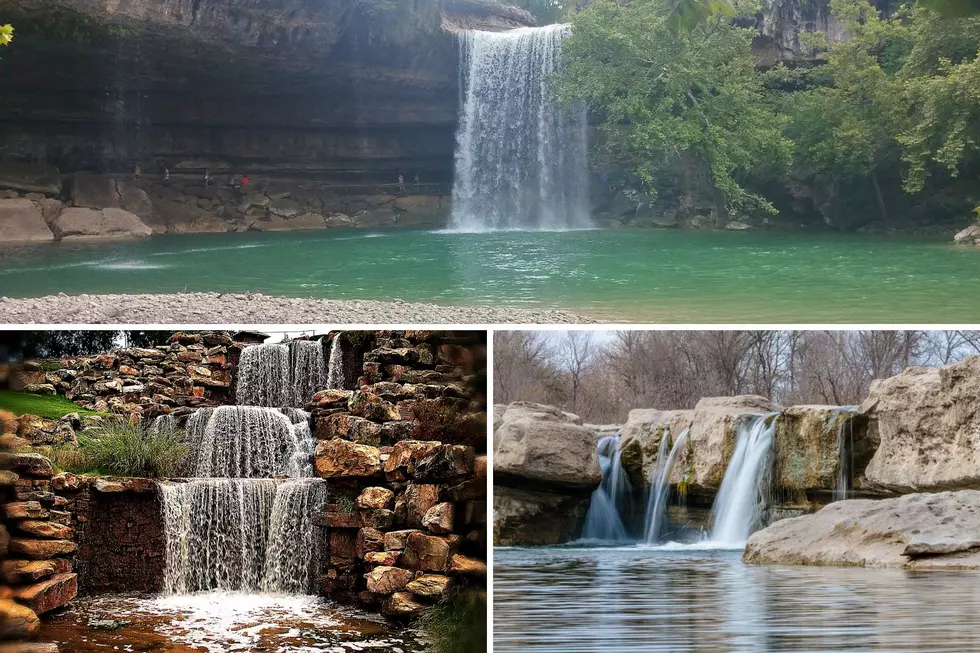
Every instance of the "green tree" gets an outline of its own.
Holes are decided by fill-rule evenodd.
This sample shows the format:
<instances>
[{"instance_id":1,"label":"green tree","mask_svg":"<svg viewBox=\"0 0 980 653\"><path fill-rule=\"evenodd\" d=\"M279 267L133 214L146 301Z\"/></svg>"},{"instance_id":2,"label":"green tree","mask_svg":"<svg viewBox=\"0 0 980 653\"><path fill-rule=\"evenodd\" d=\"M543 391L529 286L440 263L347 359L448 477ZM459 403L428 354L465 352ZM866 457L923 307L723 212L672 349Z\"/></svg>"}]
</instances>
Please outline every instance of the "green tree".
<instances>
[{"instance_id":1,"label":"green tree","mask_svg":"<svg viewBox=\"0 0 980 653\"><path fill-rule=\"evenodd\" d=\"M37 358L50 358L104 353L117 346L119 331L87 330L48 330L46 331L29 331L21 332L13 349L14 356L26 359Z\"/></svg>"},{"instance_id":2,"label":"green tree","mask_svg":"<svg viewBox=\"0 0 980 653\"><path fill-rule=\"evenodd\" d=\"M729 211L744 212L755 209L776 212L770 201L747 192L743 179L763 167L778 168L789 161L790 145L780 129L782 121L764 89L762 76L756 69L751 47L755 30L737 26L724 15L713 16L695 25L690 32L674 29L672 16L676 6L673 0L634 0L623 6L611 0L600 0L573 18L573 34L565 45L566 67L560 88L566 100L585 100L590 110L602 117L599 156L620 169L630 170L651 186L659 173L687 158L695 160L715 188L715 222L726 221Z\"/></svg>"},{"instance_id":3,"label":"green tree","mask_svg":"<svg viewBox=\"0 0 980 653\"><path fill-rule=\"evenodd\" d=\"M4 25L0 25L0 46L7 46L12 42L14 29L9 23Z\"/></svg>"}]
</instances>

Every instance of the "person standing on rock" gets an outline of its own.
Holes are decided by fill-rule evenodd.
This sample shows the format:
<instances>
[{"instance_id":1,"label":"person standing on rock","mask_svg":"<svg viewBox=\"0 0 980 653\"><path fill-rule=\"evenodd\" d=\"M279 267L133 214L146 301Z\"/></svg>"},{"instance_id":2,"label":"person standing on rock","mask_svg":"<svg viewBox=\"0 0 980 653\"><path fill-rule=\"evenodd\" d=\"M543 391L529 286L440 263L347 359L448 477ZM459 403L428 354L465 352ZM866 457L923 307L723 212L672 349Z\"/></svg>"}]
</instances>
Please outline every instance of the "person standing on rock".
<instances>
[{"instance_id":1,"label":"person standing on rock","mask_svg":"<svg viewBox=\"0 0 980 653\"><path fill-rule=\"evenodd\" d=\"M164 170L164 176L163 178L165 181L170 179L170 175L169 168L165 167Z\"/></svg>"},{"instance_id":2,"label":"person standing on rock","mask_svg":"<svg viewBox=\"0 0 980 653\"><path fill-rule=\"evenodd\" d=\"M249 185L249 179L246 173L242 177L241 181L241 185L244 187Z\"/></svg>"},{"instance_id":3,"label":"person standing on rock","mask_svg":"<svg viewBox=\"0 0 980 653\"><path fill-rule=\"evenodd\" d=\"M206 187L210 186L211 182L211 177L208 169L205 169L204 176L204 181L205 187Z\"/></svg>"},{"instance_id":4,"label":"person standing on rock","mask_svg":"<svg viewBox=\"0 0 980 653\"><path fill-rule=\"evenodd\" d=\"M137 165L137 166L134 167L133 176L134 180L138 182L140 180L141 176L141 167Z\"/></svg>"},{"instance_id":5,"label":"person standing on rock","mask_svg":"<svg viewBox=\"0 0 980 653\"><path fill-rule=\"evenodd\" d=\"M404 176L400 173L399 173L398 178L399 192L404 194L405 190L405 183Z\"/></svg>"}]
</instances>

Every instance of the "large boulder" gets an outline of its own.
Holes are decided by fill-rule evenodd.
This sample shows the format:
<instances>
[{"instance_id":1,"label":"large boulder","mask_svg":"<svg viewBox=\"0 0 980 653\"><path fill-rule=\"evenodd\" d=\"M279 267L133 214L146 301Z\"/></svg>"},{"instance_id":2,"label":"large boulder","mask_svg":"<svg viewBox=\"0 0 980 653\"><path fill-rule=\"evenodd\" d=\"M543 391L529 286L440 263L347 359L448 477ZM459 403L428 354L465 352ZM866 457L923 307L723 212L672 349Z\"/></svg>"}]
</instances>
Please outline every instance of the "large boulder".
<instances>
[{"instance_id":1,"label":"large boulder","mask_svg":"<svg viewBox=\"0 0 980 653\"><path fill-rule=\"evenodd\" d=\"M0 199L0 243L37 242L52 241L56 238L45 221L41 209L31 200L21 198L19 199Z\"/></svg>"},{"instance_id":2,"label":"large boulder","mask_svg":"<svg viewBox=\"0 0 980 653\"><path fill-rule=\"evenodd\" d=\"M788 564L877 567L969 569L980 569L980 491L967 490L930 494L913 494L894 499L840 501L830 504L814 514L783 520L753 534L748 541L742 561L757 564Z\"/></svg>"},{"instance_id":3,"label":"large boulder","mask_svg":"<svg viewBox=\"0 0 980 653\"><path fill-rule=\"evenodd\" d=\"M57 196L61 193L62 186L60 173L56 167L44 165L9 162L0 162L0 189L11 189L26 193L34 192Z\"/></svg>"},{"instance_id":4,"label":"large boulder","mask_svg":"<svg viewBox=\"0 0 980 653\"><path fill-rule=\"evenodd\" d=\"M133 181L118 181L116 184L118 188L120 208L121 208L137 216L142 220L151 221L155 218L154 206L147 192Z\"/></svg>"},{"instance_id":5,"label":"large boulder","mask_svg":"<svg viewBox=\"0 0 980 653\"><path fill-rule=\"evenodd\" d=\"M495 480L494 507L494 539L497 544L555 544L567 541L575 536L575 529L586 511L591 493L602 480L597 451L597 434L580 424L578 418L551 407L532 404L513 404L502 411L501 419L495 430L494 474Z\"/></svg>"},{"instance_id":6,"label":"large boulder","mask_svg":"<svg viewBox=\"0 0 980 653\"><path fill-rule=\"evenodd\" d=\"M116 186L116 182L110 177L95 173L85 172L79 172L74 175L72 187L72 206L97 209L112 208L120 208L120 198Z\"/></svg>"},{"instance_id":7,"label":"large boulder","mask_svg":"<svg viewBox=\"0 0 980 653\"><path fill-rule=\"evenodd\" d=\"M894 377L873 381L868 398L859 409L877 422L880 444L864 473L868 482L894 491L905 492L957 489L980 489L980 355L940 368L910 367Z\"/></svg>"},{"instance_id":8,"label":"large boulder","mask_svg":"<svg viewBox=\"0 0 980 653\"><path fill-rule=\"evenodd\" d=\"M959 232L954 236L954 243L960 245L973 245L980 246L980 225L972 225Z\"/></svg>"},{"instance_id":9,"label":"large boulder","mask_svg":"<svg viewBox=\"0 0 980 653\"><path fill-rule=\"evenodd\" d=\"M132 238L150 236L154 231L132 213L118 208L109 208L98 210L87 208L66 208L58 217L51 221L50 226L55 235L62 239Z\"/></svg>"},{"instance_id":10,"label":"large boulder","mask_svg":"<svg viewBox=\"0 0 980 653\"><path fill-rule=\"evenodd\" d=\"M626 422L622 427L620 445L622 466L635 486L648 486L651 482L661 440L665 435L670 434L676 439L685 429L689 428L695 416L692 410L679 410L665 411L653 409L635 409L630 411Z\"/></svg>"}]
</instances>

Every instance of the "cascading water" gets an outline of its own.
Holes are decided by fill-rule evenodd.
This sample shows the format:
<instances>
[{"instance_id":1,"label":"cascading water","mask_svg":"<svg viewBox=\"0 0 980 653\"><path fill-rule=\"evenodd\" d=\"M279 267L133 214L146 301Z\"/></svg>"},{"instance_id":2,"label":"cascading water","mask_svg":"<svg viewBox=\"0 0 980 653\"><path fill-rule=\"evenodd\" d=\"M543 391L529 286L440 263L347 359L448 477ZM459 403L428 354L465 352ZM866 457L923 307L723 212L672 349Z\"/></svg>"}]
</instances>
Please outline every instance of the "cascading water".
<instances>
[{"instance_id":1,"label":"cascading water","mask_svg":"<svg viewBox=\"0 0 980 653\"><path fill-rule=\"evenodd\" d=\"M626 541L630 539L623 517L629 514L632 492L630 482L621 464L618 446L620 437L615 435L601 438L598 443L599 462L602 473L602 480L598 488L593 492L582 531L582 540Z\"/></svg>"},{"instance_id":2,"label":"cascading water","mask_svg":"<svg viewBox=\"0 0 980 653\"><path fill-rule=\"evenodd\" d=\"M239 362L236 392L236 403L240 405L272 407L306 406L315 391L323 388L327 382L322 345L319 341L296 340L288 344L276 343L254 345L244 349Z\"/></svg>"},{"instance_id":3,"label":"cascading water","mask_svg":"<svg viewBox=\"0 0 980 653\"><path fill-rule=\"evenodd\" d=\"M759 486L769 479L766 466L771 462L776 413L752 416L738 425L736 448L728 465L720 488L712 508L714 523L709 539L714 543L735 548L743 547L758 517L761 503L760 499L767 489Z\"/></svg>"},{"instance_id":4,"label":"cascading water","mask_svg":"<svg viewBox=\"0 0 980 653\"><path fill-rule=\"evenodd\" d=\"M585 110L582 106L560 107L550 86L561 66L561 43L571 31L566 24L538 28L524 28L503 32L469 31L460 36L462 105L457 138L451 228L460 231L480 231L509 229L558 230L591 227L588 214Z\"/></svg>"},{"instance_id":5,"label":"cascading water","mask_svg":"<svg viewBox=\"0 0 980 653\"><path fill-rule=\"evenodd\" d=\"M846 500L850 489L853 470L853 419L844 419L838 424L837 437L838 459L839 468L837 482L832 496L833 501ZM838 412L833 415L838 420L841 414L852 414L856 412L856 407L848 406L840 408Z\"/></svg>"},{"instance_id":6,"label":"cascading water","mask_svg":"<svg viewBox=\"0 0 980 653\"><path fill-rule=\"evenodd\" d=\"M284 343L254 345L247 347L242 351L239 363L236 391L236 403L240 405L275 407L279 407L292 405L292 396L290 380L290 358L289 347Z\"/></svg>"},{"instance_id":7,"label":"cascading water","mask_svg":"<svg viewBox=\"0 0 980 653\"><path fill-rule=\"evenodd\" d=\"M689 429L685 429L674 442L668 453L667 445L670 440L669 430L664 430L658 449L658 456L651 484L652 489L648 499L647 517L644 532L644 541L648 544L658 544L663 525L670 492L670 479L674 465L679 454L687 445Z\"/></svg>"},{"instance_id":8,"label":"cascading water","mask_svg":"<svg viewBox=\"0 0 980 653\"><path fill-rule=\"evenodd\" d=\"M345 383L344 367L345 361L341 339L342 333L337 333L334 337L332 342L328 365L327 389L344 389Z\"/></svg>"},{"instance_id":9,"label":"cascading water","mask_svg":"<svg viewBox=\"0 0 980 653\"><path fill-rule=\"evenodd\" d=\"M324 388L327 381L324 361L323 344L319 341L296 340L290 343L290 350L291 364L290 369L293 394L291 405L301 407L306 406L316 391Z\"/></svg>"}]
</instances>

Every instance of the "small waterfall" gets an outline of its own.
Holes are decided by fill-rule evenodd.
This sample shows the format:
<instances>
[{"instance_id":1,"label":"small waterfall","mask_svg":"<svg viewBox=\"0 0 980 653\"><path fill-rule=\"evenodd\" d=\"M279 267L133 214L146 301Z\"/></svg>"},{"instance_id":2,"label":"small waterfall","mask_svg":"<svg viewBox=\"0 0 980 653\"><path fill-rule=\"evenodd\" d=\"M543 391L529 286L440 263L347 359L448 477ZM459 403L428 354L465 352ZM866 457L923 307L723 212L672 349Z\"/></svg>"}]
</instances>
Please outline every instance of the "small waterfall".
<instances>
[{"instance_id":1,"label":"small waterfall","mask_svg":"<svg viewBox=\"0 0 980 653\"><path fill-rule=\"evenodd\" d=\"M344 371L345 362L343 348L341 341L342 332L335 334L332 342L328 366L328 375L326 388L331 389L345 389L346 381Z\"/></svg>"},{"instance_id":2,"label":"small waterfall","mask_svg":"<svg viewBox=\"0 0 980 653\"><path fill-rule=\"evenodd\" d=\"M621 465L620 454L618 447L620 437L616 435L601 438L598 443L599 460L602 473L602 480L598 488L593 492L583 528L582 539L589 540L625 541L630 539L622 516L629 515L632 489L628 478Z\"/></svg>"},{"instance_id":3,"label":"small waterfall","mask_svg":"<svg viewBox=\"0 0 980 653\"><path fill-rule=\"evenodd\" d=\"M770 478L767 467L771 460L776 413L752 416L738 425L736 448L728 465L720 488L712 508L714 524L710 537L711 542L736 547L743 546L758 519L760 507L760 497L764 495L766 488L759 487Z\"/></svg>"},{"instance_id":4,"label":"small waterfall","mask_svg":"<svg viewBox=\"0 0 980 653\"><path fill-rule=\"evenodd\" d=\"M250 406L280 407L292 405L292 394L290 380L290 354L288 345L275 343L254 345L247 347L243 350L239 361L236 394L236 404Z\"/></svg>"},{"instance_id":5,"label":"small waterfall","mask_svg":"<svg viewBox=\"0 0 980 653\"><path fill-rule=\"evenodd\" d=\"M312 586L312 564L316 547L316 529L312 517L326 499L325 485L320 480L308 479L281 482L273 479L196 479L185 483L166 483L161 485L167 560L164 588L166 594L184 594L211 590L253 592L309 592Z\"/></svg>"},{"instance_id":6,"label":"small waterfall","mask_svg":"<svg viewBox=\"0 0 980 653\"><path fill-rule=\"evenodd\" d=\"M689 429L685 429L670 448L668 453L667 445L670 439L669 429L664 431L658 449L658 456L651 484L651 493L648 498L648 506L644 537L644 541L648 544L657 544L663 527L670 491L670 479L677 456L686 446L689 433Z\"/></svg>"},{"instance_id":7,"label":"small waterfall","mask_svg":"<svg viewBox=\"0 0 980 653\"><path fill-rule=\"evenodd\" d=\"M315 392L324 388L327 382L324 360L323 345L320 341L297 340L290 343L291 369L293 395L291 406L303 407L307 405Z\"/></svg>"},{"instance_id":8,"label":"small waterfall","mask_svg":"<svg viewBox=\"0 0 980 653\"><path fill-rule=\"evenodd\" d=\"M156 417L150 424L149 431L152 434L158 434L162 432L175 430L177 427L177 420L172 414L163 414Z\"/></svg>"},{"instance_id":9,"label":"small waterfall","mask_svg":"<svg viewBox=\"0 0 980 653\"><path fill-rule=\"evenodd\" d=\"M280 409L252 406L220 406L222 407L200 409L191 416L187 423L188 440L191 448L192 474L197 477L252 478L266 478L276 476L303 477L312 475L312 450L315 445L308 422L309 415L298 409L289 409L289 416Z\"/></svg>"},{"instance_id":10,"label":"small waterfall","mask_svg":"<svg viewBox=\"0 0 980 653\"><path fill-rule=\"evenodd\" d=\"M853 419L844 419L839 423L837 433L837 443L839 467L837 482L833 492L832 501L846 500L850 489L853 476ZM856 406L841 407L834 415L834 419L839 419L841 414L852 414L856 412Z\"/></svg>"},{"instance_id":11,"label":"small waterfall","mask_svg":"<svg viewBox=\"0 0 980 653\"><path fill-rule=\"evenodd\" d=\"M537 28L524 28L503 32L469 31L460 36L462 104L457 139L451 227L462 232L513 229L572 229L592 226L588 214L588 177L586 161L586 119L584 107L560 108L550 86L561 67L561 44L571 31L566 24Z\"/></svg>"}]
</instances>

